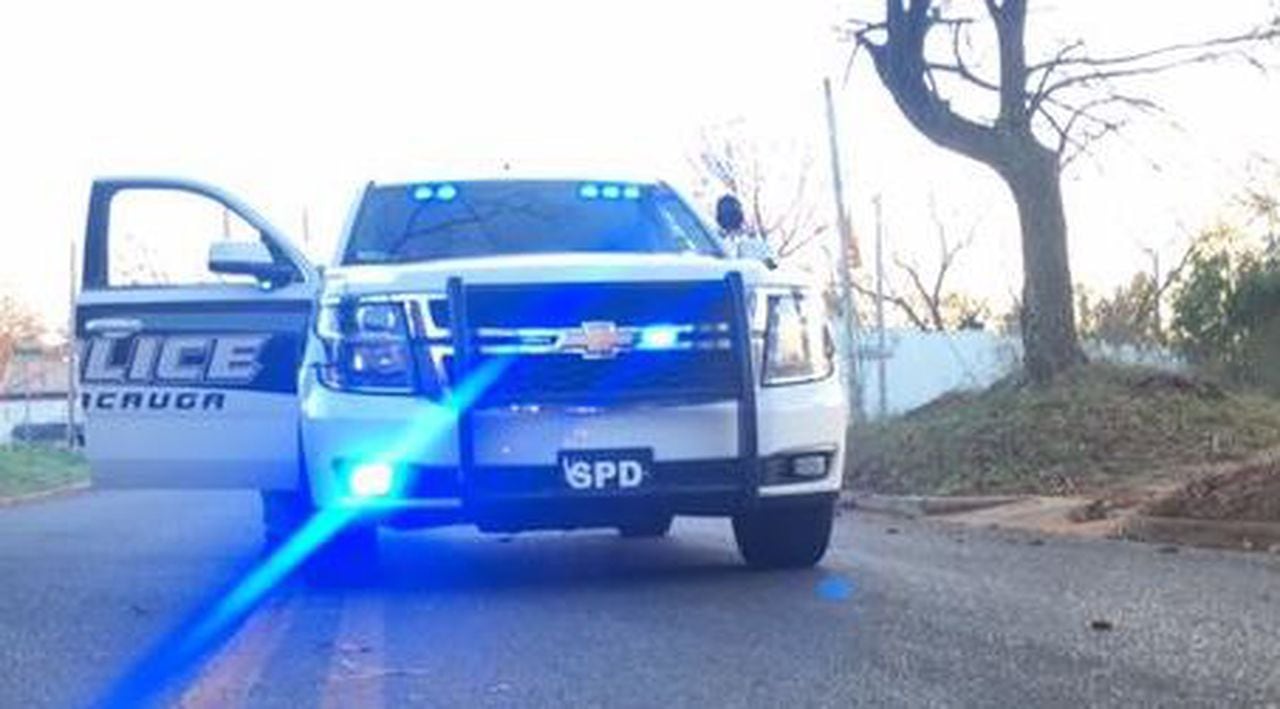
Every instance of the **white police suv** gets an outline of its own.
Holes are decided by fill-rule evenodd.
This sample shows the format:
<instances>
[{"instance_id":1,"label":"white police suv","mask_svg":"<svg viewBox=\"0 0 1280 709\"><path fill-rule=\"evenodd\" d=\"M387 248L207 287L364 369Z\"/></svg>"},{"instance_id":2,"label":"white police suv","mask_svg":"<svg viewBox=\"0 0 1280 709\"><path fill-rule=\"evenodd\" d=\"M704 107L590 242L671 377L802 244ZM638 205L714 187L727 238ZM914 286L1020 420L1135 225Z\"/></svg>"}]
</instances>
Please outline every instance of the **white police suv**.
<instances>
[{"instance_id":1,"label":"white police suv","mask_svg":"<svg viewBox=\"0 0 1280 709\"><path fill-rule=\"evenodd\" d=\"M355 206L334 264L320 269L254 211L213 186L167 178L97 180L92 189L77 317L88 455L98 487L260 489L268 541L283 540L314 514L338 509L358 512L323 553L373 557L378 525L425 526L467 523L488 531L612 526L626 536L664 536L676 515L730 516L740 551L749 564L761 567L812 566L826 551L840 479L847 412L820 293L779 269L727 257L716 236L665 183L512 179L368 185ZM222 223L207 252L193 253L186 225L167 209L168 221L144 222L131 213L146 194L204 204ZM149 245L139 234L145 224L159 237Z\"/></svg>"}]
</instances>

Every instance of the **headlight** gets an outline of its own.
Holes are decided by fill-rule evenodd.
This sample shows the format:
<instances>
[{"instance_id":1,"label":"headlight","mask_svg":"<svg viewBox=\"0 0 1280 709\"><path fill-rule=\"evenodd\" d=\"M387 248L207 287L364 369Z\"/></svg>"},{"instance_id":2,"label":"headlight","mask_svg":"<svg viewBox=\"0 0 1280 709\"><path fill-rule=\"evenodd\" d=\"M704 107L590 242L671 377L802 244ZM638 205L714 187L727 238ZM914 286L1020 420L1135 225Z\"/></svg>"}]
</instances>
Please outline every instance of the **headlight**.
<instances>
[{"instance_id":1,"label":"headlight","mask_svg":"<svg viewBox=\"0 0 1280 709\"><path fill-rule=\"evenodd\" d=\"M806 383L826 378L834 372L833 354L819 299L794 290L793 292L758 294L766 305L765 343L763 357L763 384L767 386Z\"/></svg>"},{"instance_id":2,"label":"headlight","mask_svg":"<svg viewBox=\"0 0 1280 709\"><path fill-rule=\"evenodd\" d=\"M410 393L415 391L414 363L404 303L389 301L363 302L355 299L323 304L317 322L317 332L326 347L327 362L319 368L320 382L334 389L359 392Z\"/></svg>"}]
</instances>

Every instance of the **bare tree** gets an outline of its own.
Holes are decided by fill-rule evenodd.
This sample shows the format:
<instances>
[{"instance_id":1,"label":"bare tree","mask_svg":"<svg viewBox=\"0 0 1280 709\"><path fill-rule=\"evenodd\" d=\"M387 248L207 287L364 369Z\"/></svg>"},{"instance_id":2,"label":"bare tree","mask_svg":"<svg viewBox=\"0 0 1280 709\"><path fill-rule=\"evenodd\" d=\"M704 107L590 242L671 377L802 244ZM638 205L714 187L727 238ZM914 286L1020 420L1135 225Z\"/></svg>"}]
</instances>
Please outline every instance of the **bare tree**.
<instances>
[{"instance_id":1,"label":"bare tree","mask_svg":"<svg viewBox=\"0 0 1280 709\"><path fill-rule=\"evenodd\" d=\"M1275 250L1280 249L1280 164L1268 158L1262 157L1242 195L1238 198L1239 206L1244 207L1245 223L1247 227L1263 229L1262 237L1270 249Z\"/></svg>"},{"instance_id":2,"label":"bare tree","mask_svg":"<svg viewBox=\"0 0 1280 709\"><path fill-rule=\"evenodd\" d=\"M114 285L168 285L178 282L178 277L173 268L163 266L163 260L151 240L139 238L134 232L124 232L121 236L121 246L113 251L116 259L112 261L112 273L110 277Z\"/></svg>"},{"instance_id":3,"label":"bare tree","mask_svg":"<svg viewBox=\"0 0 1280 709\"><path fill-rule=\"evenodd\" d=\"M779 260L792 256L812 243L830 227L812 194L813 154L792 145L785 155L765 157L758 143L727 130L703 130L696 153L689 160L703 180L716 188L735 195L743 203L748 229L764 238ZM790 162L783 171L779 169L778 161Z\"/></svg>"},{"instance_id":4,"label":"bare tree","mask_svg":"<svg viewBox=\"0 0 1280 709\"><path fill-rule=\"evenodd\" d=\"M885 302L897 309L913 326L922 331L944 331L957 329L976 328L985 315L985 305L975 299L948 288L948 277L952 274L959 256L972 245L982 220L974 221L962 239L954 239L949 236L946 224L938 212L936 202L931 196L929 209L937 240L938 257L935 269L928 270L916 260L905 258L897 252L892 256L894 264L906 280L906 286L900 289L889 284L884 294ZM878 295L875 291L855 283L854 287L863 297L873 298Z\"/></svg>"},{"instance_id":5,"label":"bare tree","mask_svg":"<svg viewBox=\"0 0 1280 709\"><path fill-rule=\"evenodd\" d=\"M1162 267L1159 251L1152 248L1143 248L1151 261L1151 270L1149 274L1145 274L1150 287L1141 291L1142 295L1138 302L1137 317L1139 321L1149 321L1152 327L1155 344L1166 344L1166 337L1163 314L1163 307L1171 291L1179 282L1186 269L1197 255L1201 243L1192 239L1185 247L1172 268L1166 269ZM1134 289L1131 282L1130 289Z\"/></svg>"},{"instance_id":6,"label":"bare tree","mask_svg":"<svg viewBox=\"0 0 1280 709\"><path fill-rule=\"evenodd\" d=\"M1164 268L1159 250L1145 245L1143 250L1150 260L1150 272L1136 274L1128 286L1117 289L1113 295L1113 300L1119 300L1122 294L1130 294L1134 299L1134 319L1139 325L1150 326L1152 342L1162 345L1169 344L1164 319L1164 307L1175 288L1181 284L1183 275L1205 252L1214 248L1213 241L1201 235L1188 239L1171 268ZM1280 247L1280 198L1274 185L1277 175L1264 175L1252 179L1235 199L1236 206L1243 208L1240 228L1257 230L1265 249L1274 250Z\"/></svg>"},{"instance_id":7,"label":"bare tree","mask_svg":"<svg viewBox=\"0 0 1280 709\"><path fill-rule=\"evenodd\" d=\"M16 347L22 343L33 340L44 334L45 329L36 314L22 302L10 295L0 295L0 377L4 373Z\"/></svg>"},{"instance_id":8,"label":"bare tree","mask_svg":"<svg viewBox=\"0 0 1280 709\"><path fill-rule=\"evenodd\" d=\"M886 0L883 21L852 21L847 30L856 52L867 52L881 81L911 125L935 144L984 164L996 172L1010 189L1020 217L1024 278L1021 300L1024 362L1029 379L1040 384L1084 360L1076 330L1061 183L1061 170L1103 137L1118 132L1133 115L1160 111L1155 101L1124 88L1125 79L1160 74L1186 65L1207 63L1231 57L1245 57L1248 47L1280 37L1280 17L1257 29L1233 35L1106 56L1090 55L1083 39L1069 40L1041 58L1029 59L1026 42L1028 0L982 0L981 11L994 33L997 67L992 74L974 56L973 31L980 18L958 14L950 0ZM993 115L965 115L951 107L957 92L976 92L993 100ZM928 42L931 34L946 42Z\"/></svg>"}]
</instances>

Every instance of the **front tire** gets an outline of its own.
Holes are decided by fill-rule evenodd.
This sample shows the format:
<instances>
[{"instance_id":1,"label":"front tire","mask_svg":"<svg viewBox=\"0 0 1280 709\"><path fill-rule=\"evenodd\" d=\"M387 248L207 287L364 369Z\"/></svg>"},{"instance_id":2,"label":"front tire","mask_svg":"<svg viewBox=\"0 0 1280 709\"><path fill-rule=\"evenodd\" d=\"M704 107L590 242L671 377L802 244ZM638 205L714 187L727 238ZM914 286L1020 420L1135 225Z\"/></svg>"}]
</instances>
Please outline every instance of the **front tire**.
<instances>
[{"instance_id":1,"label":"front tire","mask_svg":"<svg viewBox=\"0 0 1280 709\"><path fill-rule=\"evenodd\" d=\"M260 492L262 512L263 553L269 555L289 540L309 519L314 509L308 497L304 493L296 491L264 490Z\"/></svg>"},{"instance_id":2,"label":"front tire","mask_svg":"<svg viewBox=\"0 0 1280 709\"><path fill-rule=\"evenodd\" d=\"M834 521L834 503L830 501L789 505L781 502L778 506L755 509L733 517L733 529L740 554L750 567L758 569L800 568L815 566L822 558L828 547Z\"/></svg>"}]
</instances>

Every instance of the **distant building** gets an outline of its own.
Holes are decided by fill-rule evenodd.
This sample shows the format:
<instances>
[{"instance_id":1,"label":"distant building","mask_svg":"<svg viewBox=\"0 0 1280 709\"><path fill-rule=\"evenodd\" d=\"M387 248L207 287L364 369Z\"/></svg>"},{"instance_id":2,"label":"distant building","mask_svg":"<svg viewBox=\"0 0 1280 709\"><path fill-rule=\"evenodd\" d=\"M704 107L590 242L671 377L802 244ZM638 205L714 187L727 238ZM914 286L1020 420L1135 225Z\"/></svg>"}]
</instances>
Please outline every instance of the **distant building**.
<instances>
[{"instance_id":1,"label":"distant building","mask_svg":"<svg viewBox=\"0 0 1280 709\"><path fill-rule=\"evenodd\" d=\"M19 350L9 357L0 371L0 446L12 443L15 428L23 426L65 425L67 421L67 406L69 382L67 355L65 348L44 348L31 350Z\"/></svg>"}]
</instances>

